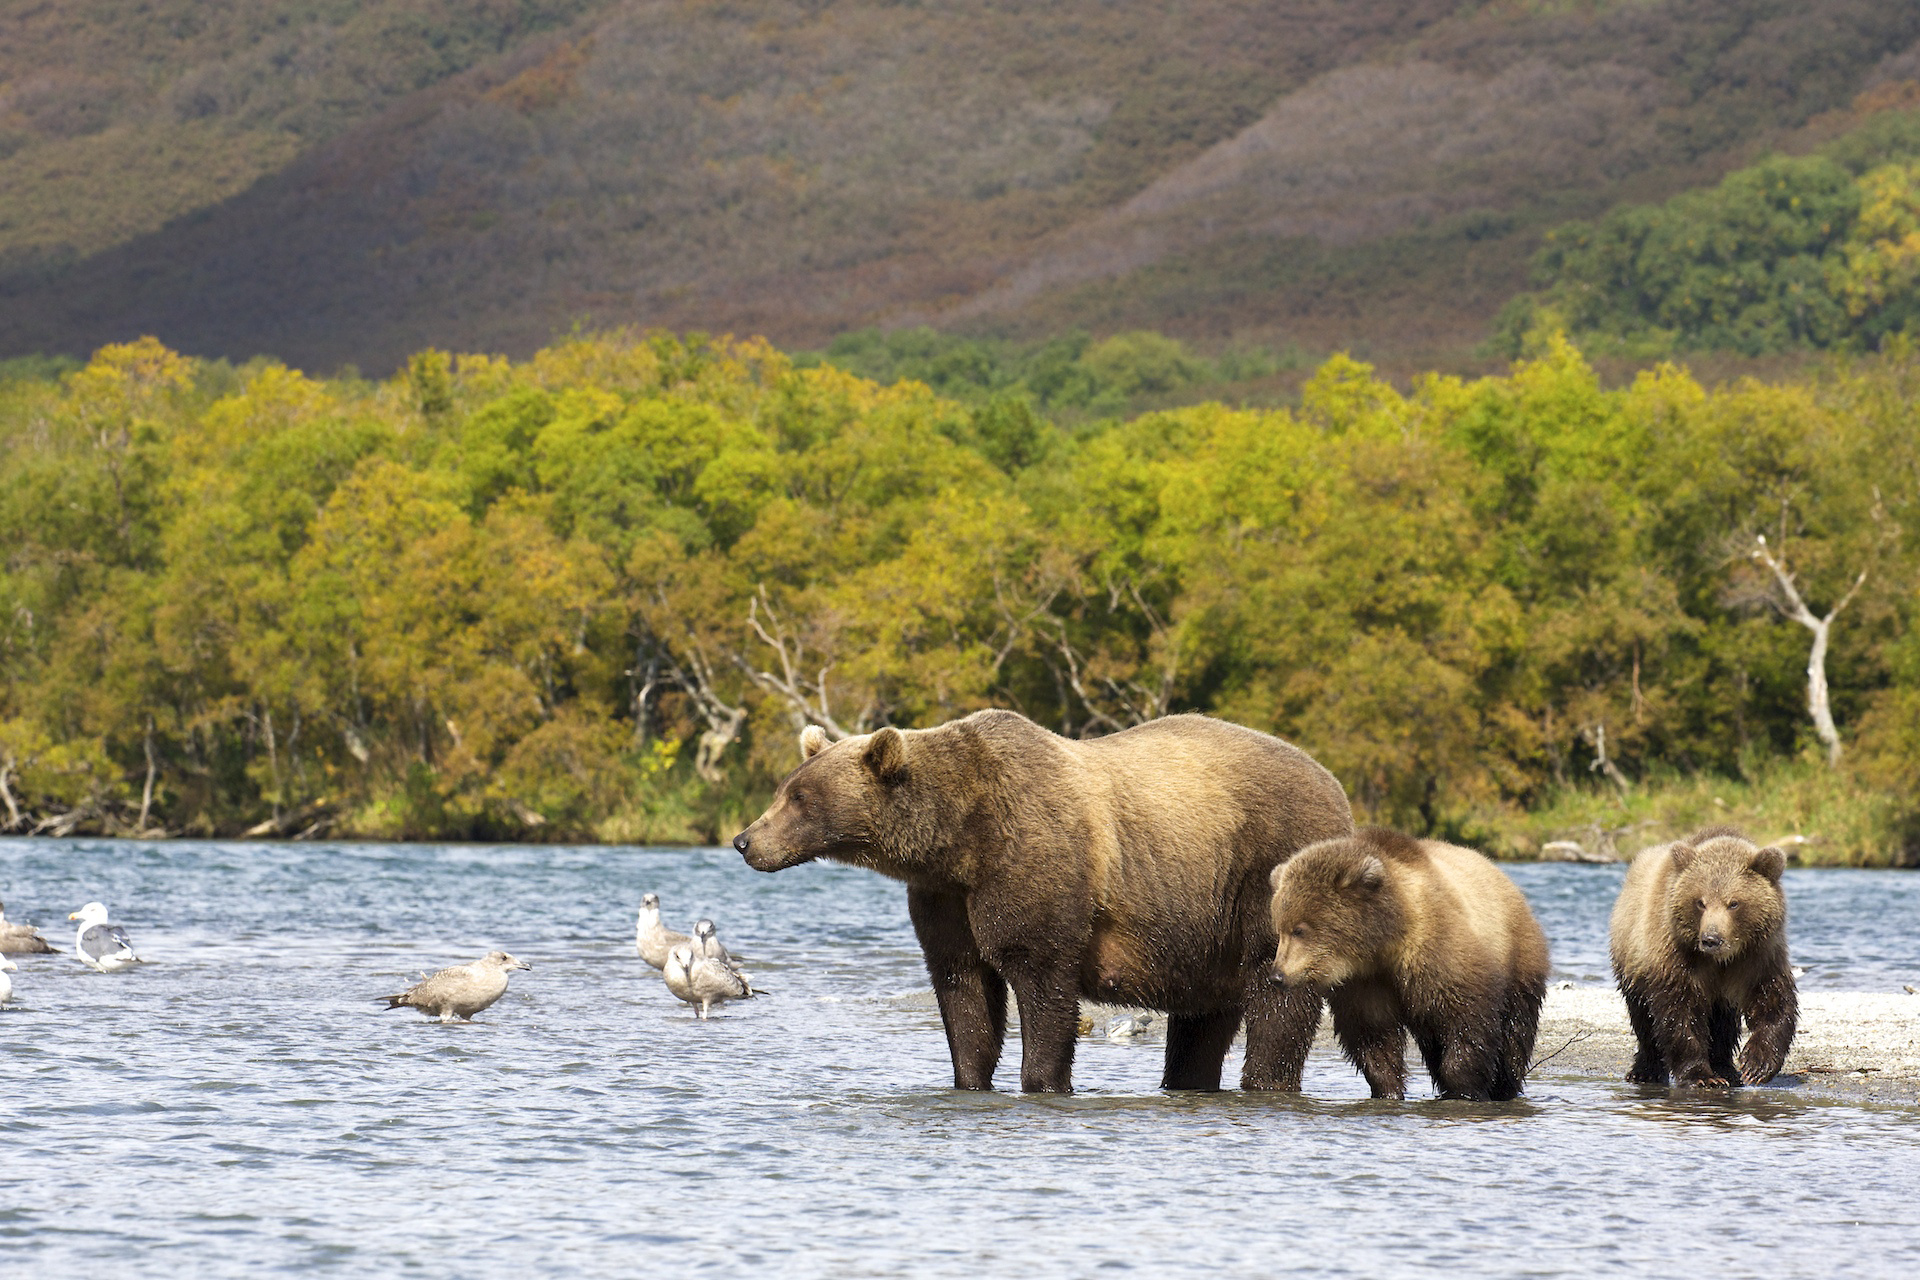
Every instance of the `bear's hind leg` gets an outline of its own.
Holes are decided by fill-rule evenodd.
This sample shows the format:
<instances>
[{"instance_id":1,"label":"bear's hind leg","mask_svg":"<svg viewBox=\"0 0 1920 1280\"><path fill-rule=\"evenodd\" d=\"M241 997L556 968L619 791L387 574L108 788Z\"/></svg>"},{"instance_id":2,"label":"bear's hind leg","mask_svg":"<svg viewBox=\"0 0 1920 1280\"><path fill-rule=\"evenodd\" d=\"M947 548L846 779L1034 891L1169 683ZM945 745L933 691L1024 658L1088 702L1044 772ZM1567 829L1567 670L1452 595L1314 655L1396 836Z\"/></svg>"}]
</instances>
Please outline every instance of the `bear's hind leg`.
<instances>
[{"instance_id":1,"label":"bear's hind leg","mask_svg":"<svg viewBox=\"0 0 1920 1280\"><path fill-rule=\"evenodd\" d=\"M1432 1030L1417 1027L1415 1034L1439 1098L1449 1100L1487 1101L1492 1099L1494 1085L1499 1074L1498 1061L1504 1051L1495 1018L1487 1017L1454 1022Z\"/></svg>"},{"instance_id":2,"label":"bear's hind leg","mask_svg":"<svg viewBox=\"0 0 1920 1280\"><path fill-rule=\"evenodd\" d=\"M908 888L909 913L920 941L948 1040L956 1090L990 1090L1005 1038L1007 986L1003 979L983 959L969 925L962 896Z\"/></svg>"},{"instance_id":3,"label":"bear's hind leg","mask_svg":"<svg viewBox=\"0 0 1920 1280\"><path fill-rule=\"evenodd\" d=\"M1536 981L1517 982L1509 992L1501 1017L1502 1050L1489 1093L1494 1101L1510 1101L1521 1094L1530 1068L1544 995L1544 979Z\"/></svg>"},{"instance_id":4,"label":"bear's hind leg","mask_svg":"<svg viewBox=\"0 0 1920 1280\"><path fill-rule=\"evenodd\" d=\"M1310 988L1298 985L1277 988L1270 981L1266 964L1255 966L1245 992L1246 1048L1241 1081L1242 1089L1299 1092L1304 1065L1319 1024L1323 1000Z\"/></svg>"},{"instance_id":5,"label":"bear's hind leg","mask_svg":"<svg viewBox=\"0 0 1920 1280\"><path fill-rule=\"evenodd\" d=\"M1169 1014L1162 1089L1214 1091L1219 1090L1225 1056L1240 1025L1242 1015L1238 1007L1204 1014Z\"/></svg>"}]
</instances>

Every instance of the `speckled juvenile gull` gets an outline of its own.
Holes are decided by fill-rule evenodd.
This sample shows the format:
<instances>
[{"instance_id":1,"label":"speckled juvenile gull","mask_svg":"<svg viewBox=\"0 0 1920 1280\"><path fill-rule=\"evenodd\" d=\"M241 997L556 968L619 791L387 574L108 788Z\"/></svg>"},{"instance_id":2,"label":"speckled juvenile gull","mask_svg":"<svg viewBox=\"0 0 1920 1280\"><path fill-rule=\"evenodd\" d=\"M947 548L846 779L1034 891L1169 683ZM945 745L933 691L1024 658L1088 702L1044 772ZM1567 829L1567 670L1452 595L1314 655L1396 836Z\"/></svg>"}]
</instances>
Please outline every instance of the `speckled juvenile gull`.
<instances>
[{"instance_id":1,"label":"speckled juvenile gull","mask_svg":"<svg viewBox=\"0 0 1920 1280\"><path fill-rule=\"evenodd\" d=\"M446 968L427 977L402 993L381 997L388 1002L387 1008L414 1007L427 1017L438 1017L444 1024L458 1019L470 1021L474 1015L495 1003L508 990L508 973L513 970L529 970L533 966L497 949L471 964Z\"/></svg>"},{"instance_id":2,"label":"speckled juvenile gull","mask_svg":"<svg viewBox=\"0 0 1920 1280\"><path fill-rule=\"evenodd\" d=\"M671 947L663 971L665 983L672 994L695 1007L700 1018L706 1019L712 1006L731 1000L747 999L757 995L746 975L729 965L696 953L691 942Z\"/></svg>"},{"instance_id":3,"label":"speckled juvenile gull","mask_svg":"<svg viewBox=\"0 0 1920 1280\"><path fill-rule=\"evenodd\" d=\"M12 991L12 984L7 974L17 970L15 963L0 955L0 1005L4 1005L11 999Z\"/></svg>"},{"instance_id":4,"label":"speckled juvenile gull","mask_svg":"<svg viewBox=\"0 0 1920 1280\"><path fill-rule=\"evenodd\" d=\"M83 963L101 972L114 972L142 962L132 947L128 934L121 926L110 923L108 908L99 902L90 902L69 916L69 920L77 920L75 954Z\"/></svg>"},{"instance_id":5,"label":"speckled juvenile gull","mask_svg":"<svg viewBox=\"0 0 1920 1280\"><path fill-rule=\"evenodd\" d=\"M0 954L53 954L57 949L30 924L6 921L4 903L0 903Z\"/></svg>"},{"instance_id":6,"label":"speckled juvenile gull","mask_svg":"<svg viewBox=\"0 0 1920 1280\"><path fill-rule=\"evenodd\" d=\"M650 892L643 896L636 920L636 950L641 959L656 969L663 969L671 947L689 942L688 936L666 928L661 920L658 894Z\"/></svg>"}]
</instances>

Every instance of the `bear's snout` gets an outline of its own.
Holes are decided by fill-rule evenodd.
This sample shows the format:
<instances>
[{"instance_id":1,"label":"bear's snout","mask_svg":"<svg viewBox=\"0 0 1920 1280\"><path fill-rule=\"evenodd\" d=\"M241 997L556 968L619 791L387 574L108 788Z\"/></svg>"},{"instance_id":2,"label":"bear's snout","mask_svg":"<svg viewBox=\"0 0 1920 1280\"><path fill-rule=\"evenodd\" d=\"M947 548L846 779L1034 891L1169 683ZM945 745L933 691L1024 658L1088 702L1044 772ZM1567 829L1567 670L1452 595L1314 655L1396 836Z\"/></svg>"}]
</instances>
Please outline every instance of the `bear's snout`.
<instances>
[{"instance_id":1,"label":"bear's snout","mask_svg":"<svg viewBox=\"0 0 1920 1280\"><path fill-rule=\"evenodd\" d=\"M748 831L743 830L733 838L732 845L743 857L747 854L752 842Z\"/></svg>"},{"instance_id":2,"label":"bear's snout","mask_svg":"<svg viewBox=\"0 0 1920 1280\"><path fill-rule=\"evenodd\" d=\"M1725 947L1725 937L1716 930L1702 933L1699 940L1699 946L1701 950L1710 954L1717 953Z\"/></svg>"}]
</instances>

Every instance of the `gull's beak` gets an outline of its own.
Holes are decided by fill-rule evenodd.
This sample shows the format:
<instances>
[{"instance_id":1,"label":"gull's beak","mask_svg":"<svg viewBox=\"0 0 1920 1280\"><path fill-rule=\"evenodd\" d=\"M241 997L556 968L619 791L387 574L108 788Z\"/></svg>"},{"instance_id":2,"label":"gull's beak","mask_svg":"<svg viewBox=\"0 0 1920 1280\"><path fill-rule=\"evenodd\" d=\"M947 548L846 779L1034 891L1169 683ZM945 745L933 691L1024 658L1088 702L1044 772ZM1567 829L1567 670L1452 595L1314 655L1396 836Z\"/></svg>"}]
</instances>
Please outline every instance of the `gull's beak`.
<instances>
[{"instance_id":1,"label":"gull's beak","mask_svg":"<svg viewBox=\"0 0 1920 1280\"><path fill-rule=\"evenodd\" d=\"M517 969L530 971L533 966L528 962L521 960L516 960L512 967Z\"/></svg>"},{"instance_id":2,"label":"gull's beak","mask_svg":"<svg viewBox=\"0 0 1920 1280\"><path fill-rule=\"evenodd\" d=\"M70 921L79 919L81 913L77 911L70 913L68 918Z\"/></svg>"}]
</instances>

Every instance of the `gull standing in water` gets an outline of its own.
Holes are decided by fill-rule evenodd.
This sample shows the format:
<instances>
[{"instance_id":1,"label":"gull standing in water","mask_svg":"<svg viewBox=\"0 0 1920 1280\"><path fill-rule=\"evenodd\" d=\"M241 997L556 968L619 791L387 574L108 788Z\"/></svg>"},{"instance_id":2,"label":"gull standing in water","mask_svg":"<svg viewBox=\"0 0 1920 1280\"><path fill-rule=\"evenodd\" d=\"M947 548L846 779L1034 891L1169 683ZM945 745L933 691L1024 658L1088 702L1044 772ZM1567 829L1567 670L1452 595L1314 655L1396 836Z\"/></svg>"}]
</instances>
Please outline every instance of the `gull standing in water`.
<instances>
[{"instance_id":1,"label":"gull standing in water","mask_svg":"<svg viewBox=\"0 0 1920 1280\"><path fill-rule=\"evenodd\" d=\"M673 946L690 942L688 936L666 928L661 919L658 894L650 892L643 896L636 920L636 949L640 958L655 969L664 969L668 952Z\"/></svg>"},{"instance_id":2,"label":"gull standing in water","mask_svg":"<svg viewBox=\"0 0 1920 1280\"><path fill-rule=\"evenodd\" d=\"M75 943L75 955L84 963L100 972L114 972L142 962L131 946L130 937L121 926L110 923L108 908L99 902L90 902L68 917L78 921Z\"/></svg>"},{"instance_id":3,"label":"gull standing in water","mask_svg":"<svg viewBox=\"0 0 1920 1280\"><path fill-rule=\"evenodd\" d=\"M0 903L0 954L53 954L57 949L49 942L31 925L15 922L10 922L5 919L4 903Z\"/></svg>"},{"instance_id":4,"label":"gull standing in water","mask_svg":"<svg viewBox=\"0 0 1920 1280\"><path fill-rule=\"evenodd\" d=\"M497 949L471 964L451 967L438 971L401 993L380 997L388 1002L387 1008L414 1007L427 1017L438 1017L443 1024L456 1020L471 1021L475 1014L488 1008L507 992L509 971L531 969L531 965Z\"/></svg>"},{"instance_id":5,"label":"gull standing in water","mask_svg":"<svg viewBox=\"0 0 1920 1280\"><path fill-rule=\"evenodd\" d=\"M718 939L715 925L711 919L703 918L695 923L692 943L697 954L707 959L717 961L725 967L737 969L738 962Z\"/></svg>"},{"instance_id":6,"label":"gull standing in water","mask_svg":"<svg viewBox=\"0 0 1920 1280\"><path fill-rule=\"evenodd\" d=\"M692 943L682 943L670 948L663 972L665 982L672 995L696 1007L700 1019L707 1020L711 1006L731 1000L752 998L757 994L746 975L730 965L696 952Z\"/></svg>"},{"instance_id":7,"label":"gull standing in water","mask_svg":"<svg viewBox=\"0 0 1920 1280\"><path fill-rule=\"evenodd\" d=\"M12 993L12 984L7 974L17 970L17 965L10 960L0 955L0 1005L4 1005L10 1000Z\"/></svg>"}]
</instances>

